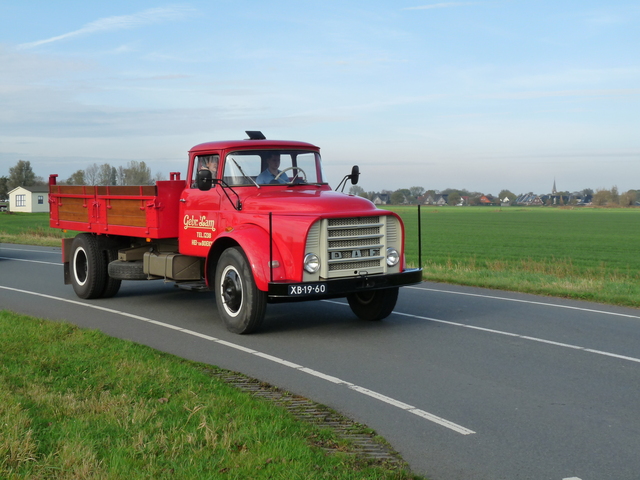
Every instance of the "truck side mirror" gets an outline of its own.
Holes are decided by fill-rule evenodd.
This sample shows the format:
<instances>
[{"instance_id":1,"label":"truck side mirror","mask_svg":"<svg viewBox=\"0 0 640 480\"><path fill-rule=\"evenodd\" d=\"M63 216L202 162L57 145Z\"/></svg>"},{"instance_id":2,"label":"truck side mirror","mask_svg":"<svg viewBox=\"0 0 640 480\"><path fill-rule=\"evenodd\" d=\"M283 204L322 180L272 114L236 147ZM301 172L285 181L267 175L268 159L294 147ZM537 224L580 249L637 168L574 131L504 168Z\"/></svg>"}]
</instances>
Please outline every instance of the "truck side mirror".
<instances>
[{"instance_id":1,"label":"truck side mirror","mask_svg":"<svg viewBox=\"0 0 640 480\"><path fill-rule=\"evenodd\" d=\"M358 165L353 165L350 177L352 185L356 185L358 183L360 174Z\"/></svg>"},{"instance_id":2,"label":"truck side mirror","mask_svg":"<svg viewBox=\"0 0 640 480\"><path fill-rule=\"evenodd\" d=\"M345 176L335 189L336 191L342 186L342 191L344 190L344 186L346 186L346 180L349 179L354 186L358 183L360 172L359 173L359 168L356 164L352 168L351 174Z\"/></svg>"},{"instance_id":3,"label":"truck side mirror","mask_svg":"<svg viewBox=\"0 0 640 480\"><path fill-rule=\"evenodd\" d=\"M197 172L196 179L196 184L198 189L202 191L207 191L211 189L213 184L213 179L211 170L206 169L202 169Z\"/></svg>"}]
</instances>

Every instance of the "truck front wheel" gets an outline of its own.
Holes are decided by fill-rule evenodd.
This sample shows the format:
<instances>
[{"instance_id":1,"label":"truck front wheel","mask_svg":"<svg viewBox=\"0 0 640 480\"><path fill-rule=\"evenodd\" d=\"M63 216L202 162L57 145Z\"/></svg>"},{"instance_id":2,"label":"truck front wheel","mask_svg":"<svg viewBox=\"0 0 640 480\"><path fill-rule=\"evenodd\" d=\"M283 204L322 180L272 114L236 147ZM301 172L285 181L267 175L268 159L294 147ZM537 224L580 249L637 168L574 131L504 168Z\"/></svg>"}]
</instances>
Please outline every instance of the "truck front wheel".
<instances>
[{"instance_id":1,"label":"truck front wheel","mask_svg":"<svg viewBox=\"0 0 640 480\"><path fill-rule=\"evenodd\" d=\"M243 334L251 333L259 327L264 317L267 297L265 292L260 291L256 285L248 261L240 248L232 247L224 251L217 262L214 287L218 310L228 330L234 333Z\"/></svg>"},{"instance_id":2,"label":"truck front wheel","mask_svg":"<svg viewBox=\"0 0 640 480\"><path fill-rule=\"evenodd\" d=\"M84 299L88 299L99 298L105 290L107 277L107 263L103 252L100 248L96 237L88 233L83 233L76 236L73 241L71 248L70 279L74 290L77 296Z\"/></svg>"},{"instance_id":3,"label":"truck front wheel","mask_svg":"<svg viewBox=\"0 0 640 480\"><path fill-rule=\"evenodd\" d=\"M361 319L369 321L374 321L381 320L390 315L395 307L397 300L399 287L349 294L347 298L349 305L353 312Z\"/></svg>"}]
</instances>

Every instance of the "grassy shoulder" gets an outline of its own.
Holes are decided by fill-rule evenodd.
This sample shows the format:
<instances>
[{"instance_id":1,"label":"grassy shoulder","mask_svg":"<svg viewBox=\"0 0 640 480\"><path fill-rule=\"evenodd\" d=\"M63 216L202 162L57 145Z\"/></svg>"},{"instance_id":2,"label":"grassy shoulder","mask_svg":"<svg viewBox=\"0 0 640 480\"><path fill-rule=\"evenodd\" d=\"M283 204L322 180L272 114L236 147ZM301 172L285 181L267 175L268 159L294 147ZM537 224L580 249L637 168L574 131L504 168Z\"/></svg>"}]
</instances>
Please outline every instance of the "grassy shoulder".
<instances>
[{"instance_id":1,"label":"grassy shoulder","mask_svg":"<svg viewBox=\"0 0 640 480\"><path fill-rule=\"evenodd\" d=\"M425 280L586 300L640 308L640 209L632 208L604 209L600 208L496 207L422 207L420 218L422 237L422 264ZM404 219L406 234L406 257L409 264L418 265L418 210L416 206L398 207L388 207Z\"/></svg>"},{"instance_id":2,"label":"grassy shoulder","mask_svg":"<svg viewBox=\"0 0 640 480\"><path fill-rule=\"evenodd\" d=\"M58 229L50 228L49 223L49 213L0 212L0 243L26 244L31 245L60 247L61 243L61 239L67 237L74 237L78 232L65 231Z\"/></svg>"},{"instance_id":3,"label":"grassy shoulder","mask_svg":"<svg viewBox=\"0 0 640 480\"><path fill-rule=\"evenodd\" d=\"M328 452L319 446L345 444L330 431L296 419L284 409L244 393L207 374L205 366L182 360L146 347L73 326L0 311L0 426L0 478L12 479L33 478L81 479L131 478L188 478L377 479L399 479L418 478L405 471L369 462L348 453Z\"/></svg>"}]
</instances>

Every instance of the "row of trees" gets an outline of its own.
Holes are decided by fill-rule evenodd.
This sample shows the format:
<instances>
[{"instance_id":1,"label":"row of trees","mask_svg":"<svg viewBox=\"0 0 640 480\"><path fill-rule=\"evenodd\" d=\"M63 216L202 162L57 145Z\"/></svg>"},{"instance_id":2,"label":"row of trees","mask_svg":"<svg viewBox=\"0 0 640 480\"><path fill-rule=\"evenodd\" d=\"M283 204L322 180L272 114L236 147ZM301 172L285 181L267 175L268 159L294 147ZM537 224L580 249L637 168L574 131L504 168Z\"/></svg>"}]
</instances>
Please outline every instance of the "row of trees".
<instances>
[{"instance_id":1,"label":"row of trees","mask_svg":"<svg viewBox=\"0 0 640 480\"><path fill-rule=\"evenodd\" d=\"M481 198L485 197L498 204L507 198L512 205L519 196L506 189L501 190L497 197L490 194L469 191L465 189L447 189L439 191L433 190L426 190L422 187L417 186L401 189L395 191L385 190L378 192L366 192L361 186L355 185L350 188L349 193L363 197L372 201L381 194L387 194L391 204L416 204L423 201L429 194L434 198L438 195L447 195L447 205L458 205L464 196L466 205L482 205ZM620 194L616 185L610 189L598 189L594 191L588 188L578 192L583 196L590 196L592 205L603 206L628 206L637 205L640 200L640 190L630 190ZM565 192L558 192L553 195L561 200L557 204L569 204L575 200L575 193ZM546 204L554 205L551 195Z\"/></svg>"},{"instance_id":2,"label":"row of trees","mask_svg":"<svg viewBox=\"0 0 640 480\"><path fill-rule=\"evenodd\" d=\"M487 196L492 198L492 195L488 195L478 192L473 192L463 189L427 190L419 186L415 186L394 191L386 190L379 192L366 192L361 186L355 185L350 188L348 193L366 198L372 201L380 194L387 194L391 204L416 204L424 200L429 195L434 198L438 195L448 195L448 205L457 205L463 197L467 197L469 205L480 205L480 197ZM518 197L508 190L502 190L498 196L501 200L508 197L512 202Z\"/></svg>"},{"instance_id":3,"label":"row of trees","mask_svg":"<svg viewBox=\"0 0 640 480\"><path fill-rule=\"evenodd\" d=\"M153 185L155 181L164 179L161 173L157 173L152 176L151 170L144 161L129 161L126 167L121 166L115 167L107 163L100 165L94 163L85 169L76 170L68 179L60 183L65 183L69 185Z\"/></svg>"},{"instance_id":4,"label":"row of trees","mask_svg":"<svg viewBox=\"0 0 640 480\"><path fill-rule=\"evenodd\" d=\"M598 189L593 195L592 204L600 206L629 206L636 205L640 200L640 190L629 190L623 193L619 193L617 186L613 186L610 190L602 189Z\"/></svg>"},{"instance_id":5,"label":"row of trees","mask_svg":"<svg viewBox=\"0 0 640 480\"><path fill-rule=\"evenodd\" d=\"M94 163L85 169L76 170L67 180L59 180L59 184L78 185L151 185L164 177L159 173L152 175L151 170L144 161L129 161L127 166L114 167L107 163L100 165ZM29 187L27 186L46 185L45 179L36 175L29 161L19 160L16 165L10 168L8 176L0 176L0 200L8 199L8 192L19 186Z\"/></svg>"}]
</instances>

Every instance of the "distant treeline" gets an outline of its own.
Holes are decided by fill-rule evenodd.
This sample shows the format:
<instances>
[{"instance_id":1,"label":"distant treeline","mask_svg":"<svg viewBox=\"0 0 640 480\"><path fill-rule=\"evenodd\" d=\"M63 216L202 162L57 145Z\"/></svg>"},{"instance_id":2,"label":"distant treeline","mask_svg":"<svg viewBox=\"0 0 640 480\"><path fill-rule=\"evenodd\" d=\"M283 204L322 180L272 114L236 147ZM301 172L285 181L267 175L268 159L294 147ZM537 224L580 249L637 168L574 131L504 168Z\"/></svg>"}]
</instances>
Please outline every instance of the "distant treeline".
<instances>
[{"instance_id":1,"label":"distant treeline","mask_svg":"<svg viewBox=\"0 0 640 480\"><path fill-rule=\"evenodd\" d=\"M152 185L158 180L164 180L162 173L151 174L151 170L144 161L133 161L128 162L126 166L114 167L107 163L100 165L93 163L85 169L79 169L66 179L58 179L58 184L79 185ZM8 198L8 192L19 186L46 185L46 180L42 177L36 175L29 161L18 160L15 166L10 168L8 176L0 176L0 200Z\"/></svg>"}]
</instances>

